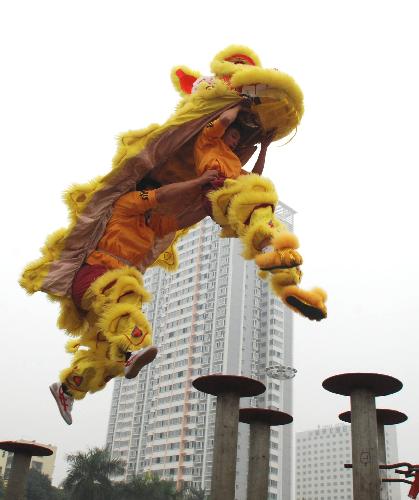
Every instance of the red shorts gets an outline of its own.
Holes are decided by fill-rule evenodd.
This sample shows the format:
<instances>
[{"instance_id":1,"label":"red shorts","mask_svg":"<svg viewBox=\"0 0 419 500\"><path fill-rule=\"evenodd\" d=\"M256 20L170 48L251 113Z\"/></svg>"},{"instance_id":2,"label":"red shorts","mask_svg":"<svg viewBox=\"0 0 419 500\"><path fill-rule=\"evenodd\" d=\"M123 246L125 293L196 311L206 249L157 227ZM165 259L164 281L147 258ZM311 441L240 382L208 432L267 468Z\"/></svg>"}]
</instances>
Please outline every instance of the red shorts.
<instances>
[{"instance_id":1,"label":"red shorts","mask_svg":"<svg viewBox=\"0 0 419 500\"><path fill-rule=\"evenodd\" d=\"M98 278L108 271L107 267L100 265L94 265L84 264L79 270L76 274L72 284L72 296L73 300L77 307L82 309L81 305L81 301L84 294L91 284Z\"/></svg>"}]
</instances>

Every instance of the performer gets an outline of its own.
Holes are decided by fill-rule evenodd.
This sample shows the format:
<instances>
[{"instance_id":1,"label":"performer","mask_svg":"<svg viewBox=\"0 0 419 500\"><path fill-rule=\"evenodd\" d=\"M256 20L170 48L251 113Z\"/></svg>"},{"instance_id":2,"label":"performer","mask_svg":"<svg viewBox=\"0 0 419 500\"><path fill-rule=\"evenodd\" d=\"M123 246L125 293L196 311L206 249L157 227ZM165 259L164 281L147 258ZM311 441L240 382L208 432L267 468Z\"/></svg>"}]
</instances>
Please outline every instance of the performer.
<instances>
[{"instance_id":1,"label":"performer","mask_svg":"<svg viewBox=\"0 0 419 500\"><path fill-rule=\"evenodd\" d=\"M273 138L274 132L268 132L260 141L261 146L260 153L252 171L252 176L242 169L240 158L234 153L240 142L241 134L240 127L234 122L244 106L240 104L223 112L218 119L207 124L198 136L194 146L194 156L197 175L213 167L220 173L220 177L210 185L207 191L208 203L208 213L222 228L221 236L238 237L242 240L244 248L242 255L247 259L254 259L261 270L261 277L266 279L271 272L270 280L273 290L289 307L311 319L320 320L326 316L326 308L324 304L327 295L319 288L307 291L298 288L302 275L299 267L302 263L302 257L297 251L299 244L298 240L276 217L274 212L277 201L275 189L270 181L259 176L263 173L267 149Z\"/></svg>"},{"instance_id":2,"label":"performer","mask_svg":"<svg viewBox=\"0 0 419 500\"><path fill-rule=\"evenodd\" d=\"M236 106L223 112L217 120L208 123L204 129L199 134L194 146L194 155L196 171L199 176L208 169L214 169L218 171L221 178L235 179L241 175L245 175L249 173L242 169L241 159L234 152L240 142L241 134L240 126L235 121L239 112L243 109L246 109L242 103ZM265 163L267 149L273 140L274 132L272 131L265 136L260 142L261 146L260 153L251 173L262 175Z\"/></svg>"},{"instance_id":3,"label":"performer","mask_svg":"<svg viewBox=\"0 0 419 500\"><path fill-rule=\"evenodd\" d=\"M147 180L140 183L138 191L128 193L120 197L115 204L109 221L96 249L91 253L75 276L72 287L72 298L75 305L86 317L87 323L81 335L68 343L67 350L74 353L71 366L60 373L60 381L51 385L50 390L66 423L72 424L71 412L74 399L83 399L87 392L94 392L103 388L110 379L124 374L128 378L132 378L157 355L157 348L151 345L151 327L141 311L142 303L149 300L149 293L144 289L142 276L137 268L154 243L155 238L197 223L206 216L204 204L195 201L202 198L201 191L204 186L217 178L218 172L214 170L207 170L199 178L151 189ZM193 198L195 202L180 223L175 216L167 213L169 209L176 214L175 203ZM60 325L71 332L71 318L65 310Z\"/></svg>"},{"instance_id":4,"label":"performer","mask_svg":"<svg viewBox=\"0 0 419 500\"><path fill-rule=\"evenodd\" d=\"M299 288L301 256L297 253L298 241L273 214L278 198L272 182L261 176L267 148L271 140L279 140L295 132L304 113L303 94L296 82L282 71L262 67L259 57L247 46L233 45L217 53L211 64L212 77L206 78L184 66L173 68L171 75L174 86L182 96L174 113L161 125L154 123L143 129L128 131L119 137L117 150L108 173L85 184L75 184L65 194L70 223L47 237L39 258L27 265L20 279L21 286L30 294L41 291L62 307L57 325L75 338L67 346L74 355L72 366L61 374L61 382L50 386L64 419L70 423L72 399L82 399L86 393L101 389L110 378L120 375L132 376L155 356L157 351L151 344L151 328L139 307L150 298L143 285L142 274L149 265L158 265L170 271L177 268L175 244L183 231L174 231L192 224L207 214L201 187L211 181L211 189L206 189L213 219L222 227L221 237L238 237L243 242L243 258L254 259L275 292L289 307L311 319L319 320L326 317L325 294L320 290L304 291ZM257 142L262 145L253 173L246 174L241 168L255 151ZM141 196L134 192L136 183L146 177L160 183L156 190L140 187ZM205 140L215 140L219 146L199 149ZM243 95L250 104L250 109L244 109ZM191 192L182 191L188 181ZM225 177L217 180L219 173Z\"/></svg>"}]
</instances>

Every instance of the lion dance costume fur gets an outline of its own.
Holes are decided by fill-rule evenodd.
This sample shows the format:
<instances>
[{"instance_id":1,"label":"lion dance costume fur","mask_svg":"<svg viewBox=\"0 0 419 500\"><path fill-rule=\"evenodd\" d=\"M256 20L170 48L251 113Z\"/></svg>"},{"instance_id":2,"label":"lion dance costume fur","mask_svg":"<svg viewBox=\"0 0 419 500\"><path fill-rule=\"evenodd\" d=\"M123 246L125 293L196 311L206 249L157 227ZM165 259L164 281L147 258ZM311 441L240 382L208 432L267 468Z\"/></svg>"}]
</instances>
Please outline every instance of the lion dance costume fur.
<instances>
[{"instance_id":1,"label":"lion dance costume fur","mask_svg":"<svg viewBox=\"0 0 419 500\"><path fill-rule=\"evenodd\" d=\"M150 265L159 265L170 271L177 268L176 242L183 232L156 239L154 246L137 268L128 266L108 271L92 283L82 298L82 310L74 304L71 295L72 281L88 255L94 250L104 231L115 201L124 194L135 190L136 183L146 176L163 185L196 177L192 148L197 135L208 122L217 118L226 110L237 105L246 96L251 102L250 108L236 117L241 129L240 145L236 153L244 165L256 149L256 145L267 132L274 130L274 141L283 138L295 131L303 113L303 94L291 77L277 70L263 68L258 56L248 47L233 45L217 54L210 65L213 75L206 77L181 65L172 70L172 81L182 98L174 114L162 125L154 124L145 129L128 132L120 136L111 172L84 185L74 185L64 194L70 217L70 225L50 235L41 251L41 258L27 266L19 282L28 293L42 291L60 304L59 327L74 338L67 343L67 350L74 354L71 366L62 372L60 377L76 400L103 388L108 380L123 373L126 352L139 350L151 344L151 327L141 311L142 303L151 298L143 286L142 274ZM274 186L268 179L252 174L226 180L223 186L208 195L212 205L212 218L222 227L220 237L237 237L243 242L243 258L256 260L262 279L269 280L273 290L287 306L311 319L318 320L326 317L325 294L320 288L307 291L300 288L302 259L297 250L298 241L275 216L274 211L278 200Z\"/></svg>"}]
</instances>

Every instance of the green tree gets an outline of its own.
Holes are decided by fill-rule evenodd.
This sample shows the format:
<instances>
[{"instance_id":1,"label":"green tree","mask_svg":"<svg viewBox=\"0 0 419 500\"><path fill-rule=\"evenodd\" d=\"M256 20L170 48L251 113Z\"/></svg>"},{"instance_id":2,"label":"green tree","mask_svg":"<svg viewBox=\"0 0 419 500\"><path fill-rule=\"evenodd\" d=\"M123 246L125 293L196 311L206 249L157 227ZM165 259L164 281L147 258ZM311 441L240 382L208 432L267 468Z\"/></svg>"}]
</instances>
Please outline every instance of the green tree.
<instances>
[{"instance_id":1,"label":"green tree","mask_svg":"<svg viewBox=\"0 0 419 500\"><path fill-rule=\"evenodd\" d=\"M52 486L49 477L34 469L30 469L28 473L26 487L26 500L60 500L65 498L62 491Z\"/></svg>"},{"instance_id":2,"label":"green tree","mask_svg":"<svg viewBox=\"0 0 419 500\"><path fill-rule=\"evenodd\" d=\"M118 459L112 459L107 449L94 448L88 450L86 453L80 452L68 455L67 460L69 467L67 471L67 476L62 485L70 500L109 500L113 498L114 488L110 478L111 476L124 473L124 465L122 461Z\"/></svg>"},{"instance_id":3,"label":"green tree","mask_svg":"<svg viewBox=\"0 0 419 500\"><path fill-rule=\"evenodd\" d=\"M200 488L195 488L191 486L187 486L182 489L181 493L182 495L181 499L184 500L204 500L207 498L205 492L205 490Z\"/></svg>"},{"instance_id":4,"label":"green tree","mask_svg":"<svg viewBox=\"0 0 419 500\"><path fill-rule=\"evenodd\" d=\"M183 498L181 493L176 491L176 483L173 481L160 479L159 476L148 473L136 476L128 482L115 484L115 492L117 500L182 500Z\"/></svg>"}]
</instances>

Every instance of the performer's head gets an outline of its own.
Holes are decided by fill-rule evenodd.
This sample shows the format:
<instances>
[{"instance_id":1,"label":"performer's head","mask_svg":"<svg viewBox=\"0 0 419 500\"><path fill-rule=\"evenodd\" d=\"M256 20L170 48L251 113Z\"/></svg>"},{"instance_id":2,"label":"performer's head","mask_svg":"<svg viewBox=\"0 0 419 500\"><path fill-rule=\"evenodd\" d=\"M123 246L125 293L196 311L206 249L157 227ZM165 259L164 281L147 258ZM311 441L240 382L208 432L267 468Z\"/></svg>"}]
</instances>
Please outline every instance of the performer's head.
<instances>
[{"instance_id":1,"label":"performer's head","mask_svg":"<svg viewBox=\"0 0 419 500\"><path fill-rule=\"evenodd\" d=\"M238 125L235 124L231 124L226 130L222 138L223 142L232 150L236 149L240 141L241 135L241 131Z\"/></svg>"}]
</instances>

